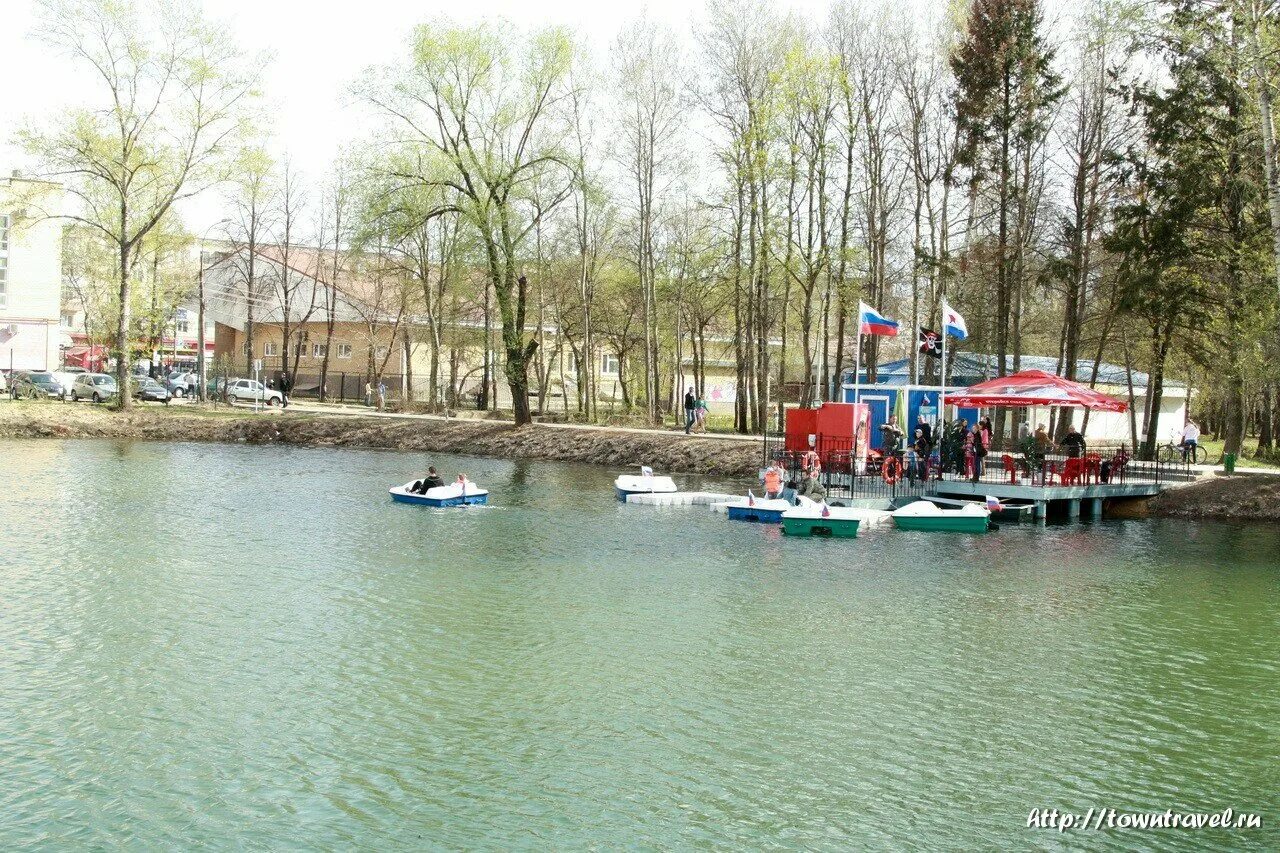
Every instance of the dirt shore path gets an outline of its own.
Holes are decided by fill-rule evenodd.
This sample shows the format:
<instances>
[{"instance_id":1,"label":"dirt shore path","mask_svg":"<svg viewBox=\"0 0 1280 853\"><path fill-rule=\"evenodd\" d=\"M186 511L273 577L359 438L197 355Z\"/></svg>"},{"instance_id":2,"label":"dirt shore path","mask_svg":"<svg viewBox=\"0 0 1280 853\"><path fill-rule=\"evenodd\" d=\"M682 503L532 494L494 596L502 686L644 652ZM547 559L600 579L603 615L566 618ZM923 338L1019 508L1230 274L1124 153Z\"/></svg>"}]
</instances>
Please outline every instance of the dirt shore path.
<instances>
[{"instance_id":1,"label":"dirt shore path","mask_svg":"<svg viewBox=\"0 0 1280 853\"><path fill-rule=\"evenodd\" d=\"M246 409L139 408L125 415L85 403L0 401L0 438L122 438L146 440L275 443L311 446L346 446L591 463L621 469L646 464L661 472L741 476L754 475L761 463L761 442L685 436L677 432L650 432L638 430L576 429L538 425L515 428L508 424L478 420L400 419L352 414L328 414L298 411L255 413Z\"/></svg>"}]
</instances>

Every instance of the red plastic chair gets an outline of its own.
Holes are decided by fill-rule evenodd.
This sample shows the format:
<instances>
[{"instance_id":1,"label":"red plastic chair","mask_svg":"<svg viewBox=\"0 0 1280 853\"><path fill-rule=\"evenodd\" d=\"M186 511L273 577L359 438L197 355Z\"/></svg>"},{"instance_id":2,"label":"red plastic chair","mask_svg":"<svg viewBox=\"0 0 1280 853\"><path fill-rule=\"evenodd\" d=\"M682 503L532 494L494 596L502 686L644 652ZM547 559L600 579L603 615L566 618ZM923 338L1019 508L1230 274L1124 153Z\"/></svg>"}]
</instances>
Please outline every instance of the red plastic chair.
<instances>
[{"instance_id":1,"label":"red plastic chair","mask_svg":"<svg viewBox=\"0 0 1280 853\"><path fill-rule=\"evenodd\" d=\"M1061 485L1082 484L1084 477L1084 460L1077 458L1069 458L1065 462L1061 475Z\"/></svg>"},{"instance_id":2,"label":"red plastic chair","mask_svg":"<svg viewBox=\"0 0 1280 853\"><path fill-rule=\"evenodd\" d=\"M1009 474L1009 481L1011 485L1016 483L1018 468L1015 461L1011 455L1006 453L1001 456L1004 473Z\"/></svg>"},{"instance_id":3,"label":"red plastic chair","mask_svg":"<svg viewBox=\"0 0 1280 853\"><path fill-rule=\"evenodd\" d=\"M1096 483L1100 482L1101 468L1101 458L1100 454L1093 453L1085 455L1084 462L1085 483L1091 482Z\"/></svg>"}]
</instances>

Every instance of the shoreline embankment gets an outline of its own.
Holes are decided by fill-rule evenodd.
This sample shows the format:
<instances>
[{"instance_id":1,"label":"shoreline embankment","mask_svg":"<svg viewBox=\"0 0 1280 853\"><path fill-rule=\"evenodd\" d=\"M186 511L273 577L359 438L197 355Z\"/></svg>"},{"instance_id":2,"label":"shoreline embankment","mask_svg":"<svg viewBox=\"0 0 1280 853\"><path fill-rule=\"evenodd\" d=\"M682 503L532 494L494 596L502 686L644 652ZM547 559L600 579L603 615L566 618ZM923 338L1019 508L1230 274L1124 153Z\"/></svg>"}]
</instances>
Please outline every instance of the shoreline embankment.
<instances>
[{"instance_id":1,"label":"shoreline embankment","mask_svg":"<svg viewBox=\"0 0 1280 853\"><path fill-rule=\"evenodd\" d=\"M663 472L736 477L754 476L759 468L762 450L759 442L688 436L678 432L566 428L535 424L518 428L503 422L467 419L406 419L294 411L258 413L241 409L197 410L189 407L137 408L125 414L89 404L0 401L0 438L105 438L161 441L240 442L321 447L349 447L585 463L623 469L645 464Z\"/></svg>"},{"instance_id":2,"label":"shoreline embankment","mask_svg":"<svg viewBox=\"0 0 1280 853\"><path fill-rule=\"evenodd\" d=\"M1276 522L1280 505L1280 475L1265 473L1238 473L1229 476L1218 475L1166 490L1148 502L1147 514L1154 517L1240 521Z\"/></svg>"},{"instance_id":3,"label":"shoreline embankment","mask_svg":"<svg viewBox=\"0 0 1280 853\"><path fill-rule=\"evenodd\" d=\"M697 436L688 437L679 432L571 428L536 424L519 428L503 422L474 419L398 418L296 411L255 413L246 409L178 407L139 407L126 414L86 403L16 402L0 400L0 438L112 439L272 444L314 447L349 447L594 464L620 470L645 464L667 473L749 478L758 474L762 451L760 442ZM1259 473L1214 477L1169 489L1149 501L1136 515L1150 517L1275 522L1280 501L1280 476Z\"/></svg>"}]
</instances>

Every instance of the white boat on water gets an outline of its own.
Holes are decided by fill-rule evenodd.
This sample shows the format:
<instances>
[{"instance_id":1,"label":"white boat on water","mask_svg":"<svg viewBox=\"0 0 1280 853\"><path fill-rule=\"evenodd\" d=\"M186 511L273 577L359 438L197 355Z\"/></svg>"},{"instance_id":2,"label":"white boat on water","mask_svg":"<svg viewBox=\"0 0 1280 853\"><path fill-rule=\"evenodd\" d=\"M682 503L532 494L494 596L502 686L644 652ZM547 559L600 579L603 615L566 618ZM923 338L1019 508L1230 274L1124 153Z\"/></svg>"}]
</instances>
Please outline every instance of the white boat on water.
<instances>
[{"instance_id":1,"label":"white boat on water","mask_svg":"<svg viewBox=\"0 0 1280 853\"><path fill-rule=\"evenodd\" d=\"M412 491L414 481L388 490L394 501L434 507L452 507L468 505L487 504L488 491L469 481L452 483L429 489L423 494Z\"/></svg>"},{"instance_id":2,"label":"white boat on water","mask_svg":"<svg viewBox=\"0 0 1280 853\"><path fill-rule=\"evenodd\" d=\"M943 508L927 500L919 500L893 511L892 516L896 527L901 530L943 532L983 533L989 529L990 512L983 506L971 503L957 508Z\"/></svg>"},{"instance_id":3,"label":"white boat on water","mask_svg":"<svg viewBox=\"0 0 1280 853\"><path fill-rule=\"evenodd\" d=\"M661 494L674 493L679 490L670 476L655 476L647 466L642 466L640 475L620 475L615 480L615 493L618 500L625 501L629 495L640 494Z\"/></svg>"}]
</instances>

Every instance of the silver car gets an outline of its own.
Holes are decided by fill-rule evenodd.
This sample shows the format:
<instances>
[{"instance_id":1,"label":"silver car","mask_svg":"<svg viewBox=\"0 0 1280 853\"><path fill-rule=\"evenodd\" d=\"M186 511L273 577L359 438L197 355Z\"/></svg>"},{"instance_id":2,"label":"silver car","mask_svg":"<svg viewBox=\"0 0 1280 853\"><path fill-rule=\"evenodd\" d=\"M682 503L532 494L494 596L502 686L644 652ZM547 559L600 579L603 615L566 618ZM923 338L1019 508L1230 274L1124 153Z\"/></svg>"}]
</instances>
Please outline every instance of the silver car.
<instances>
[{"instance_id":1,"label":"silver car","mask_svg":"<svg viewBox=\"0 0 1280 853\"><path fill-rule=\"evenodd\" d=\"M118 387L115 379L112 375L97 373L85 373L77 376L71 387L70 398L73 402L85 399L99 404L118 394Z\"/></svg>"},{"instance_id":2,"label":"silver car","mask_svg":"<svg viewBox=\"0 0 1280 853\"><path fill-rule=\"evenodd\" d=\"M239 402L251 403L257 400L262 402L269 406L283 404L283 395L277 390L265 387L262 383L255 380L242 378L229 380L225 389L227 400L232 404Z\"/></svg>"}]
</instances>

